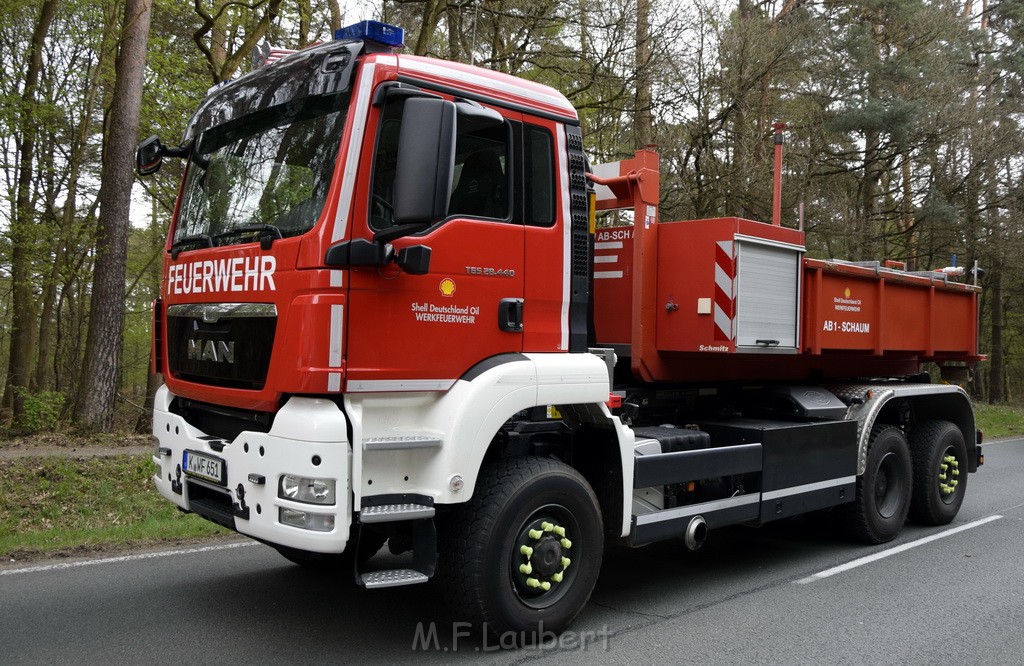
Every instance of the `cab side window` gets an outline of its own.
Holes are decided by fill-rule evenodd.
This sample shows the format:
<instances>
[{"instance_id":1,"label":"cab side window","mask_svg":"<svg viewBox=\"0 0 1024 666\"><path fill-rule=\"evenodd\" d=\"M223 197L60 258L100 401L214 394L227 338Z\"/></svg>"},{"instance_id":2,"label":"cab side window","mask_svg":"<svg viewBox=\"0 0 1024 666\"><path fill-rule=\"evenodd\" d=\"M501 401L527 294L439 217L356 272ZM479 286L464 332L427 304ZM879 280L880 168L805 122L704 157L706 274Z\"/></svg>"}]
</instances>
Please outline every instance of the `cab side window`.
<instances>
[{"instance_id":1,"label":"cab side window","mask_svg":"<svg viewBox=\"0 0 1024 666\"><path fill-rule=\"evenodd\" d=\"M394 226L393 215L394 183L397 165L398 145L404 101L400 100L385 105L381 120L374 160L374 168L371 186L370 215L370 226L375 232Z\"/></svg>"},{"instance_id":2,"label":"cab side window","mask_svg":"<svg viewBox=\"0 0 1024 666\"><path fill-rule=\"evenodd\" d=\"M506 122L499 126L472 131L457 126L455 163L448 212L449 216L475 217L506 220L511 218L511 126ZM375 232L394 226L393 214L394 183L397 165L398 145L404 102L404 98L386 103L382 113L375 152L369 207L370 226Z\"/></svg>"},{"instance_id":3,"label":"cab side window","mask_svg":"<svg viewBox=\"0 0 1024 666\"><path fill-rule=\"evenodd\" d=\"M528 225L541 226L551 226L555 219L555 178L553 138L549 131L541 127L533 125L525 125L523 142L525 221Z\"/></svg>"},{"instance_id":4,"label":"cab side window","mask_svg":"<svg viewBox=\"0 0 1024 666\"><path fill-rule=\"evenodd\" d=\"M508 144L509 132L507 124L472 133L457 133L456 152L452 194L449 205L449 215L507 219L510 211L509 160Z\"/></svg>"}]
</instances>

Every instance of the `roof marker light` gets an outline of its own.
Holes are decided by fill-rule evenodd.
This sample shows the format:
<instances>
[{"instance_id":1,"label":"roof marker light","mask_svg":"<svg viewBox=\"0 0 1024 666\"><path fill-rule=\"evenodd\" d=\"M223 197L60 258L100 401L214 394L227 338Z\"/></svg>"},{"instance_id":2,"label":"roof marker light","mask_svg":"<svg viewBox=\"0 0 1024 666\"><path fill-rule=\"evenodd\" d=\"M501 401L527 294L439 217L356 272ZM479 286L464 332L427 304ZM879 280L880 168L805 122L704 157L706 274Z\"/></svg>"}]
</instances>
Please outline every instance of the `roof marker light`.
<instances>
[{"instance_id":1,"label":"roof marker light","mask_svg":"<svg viewBox=\"0 0 1024 666\"><path fill-rule=\"evenodd\" d=\"M404 30L399 27L371 20L365 20L358 23L338 29L334 34L335 40L360 40L376 42L394 48L400 48L404 46Z\"/></svg>"}]
</instances>

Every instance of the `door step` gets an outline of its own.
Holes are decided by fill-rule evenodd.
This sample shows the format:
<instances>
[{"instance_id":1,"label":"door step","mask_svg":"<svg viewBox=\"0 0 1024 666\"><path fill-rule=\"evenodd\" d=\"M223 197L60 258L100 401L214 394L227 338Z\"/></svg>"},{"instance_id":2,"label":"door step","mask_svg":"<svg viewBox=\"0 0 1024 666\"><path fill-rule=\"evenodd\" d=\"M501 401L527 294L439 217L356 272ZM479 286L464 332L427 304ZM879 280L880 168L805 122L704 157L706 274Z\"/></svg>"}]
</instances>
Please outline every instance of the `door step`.
<instances>
[{"instance_id":1,"label":"door step","mask_svg":"<svg viewBox=\"0 0 1024 666\"><path fill-rule=\"evenodd\" d=\"M363 448L368 451L390 451L429 448L439 448L442 444L442 437L440 433L417 433L395 436L380 436L363 440Z\"/></svg>"},{"instance_id":2,"label":"door step","mask_svg":"<svg viewBox=\"0 0 1024 666\"><path fill-rule=\"evenodd\" d=\"M413 569L395 569L364 573L360 575L360 579L362 586L368 589L395 587L423 583L427 582L429 579L427 575Z\"/></svg>"},{"instance_id":3,"label":"door step","mask_svg":"<svg viewBox=\"0 0 1024 666\"><path fill-rule=\"evenodd\" d=\"M398 503L363 507L360 513L360 522L365 524L380 523L434 518L435 510L433 506L415 503Z\"/></svg>"}]
</instances>

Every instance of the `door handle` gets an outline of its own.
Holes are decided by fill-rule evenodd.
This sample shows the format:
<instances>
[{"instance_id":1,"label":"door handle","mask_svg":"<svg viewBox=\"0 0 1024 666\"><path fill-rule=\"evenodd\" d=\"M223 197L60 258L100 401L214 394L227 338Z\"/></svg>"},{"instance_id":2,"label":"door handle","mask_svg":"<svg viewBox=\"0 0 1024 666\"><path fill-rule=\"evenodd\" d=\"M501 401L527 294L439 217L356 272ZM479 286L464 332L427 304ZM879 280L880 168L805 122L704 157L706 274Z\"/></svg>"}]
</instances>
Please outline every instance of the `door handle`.
<instances>
[{"instance_id":1,"label":"door handle","mask_svg":"<svg viewBox=\"0 0 1024 666\"><path fill-rule=\"evenodd\" d=\"M498 326L500 330L508 332L514 332L518 333L523 331L523 307L524 303L523 299L511 298L507 298L500 301L498 311Z\"/></svg>"}]
</instances>

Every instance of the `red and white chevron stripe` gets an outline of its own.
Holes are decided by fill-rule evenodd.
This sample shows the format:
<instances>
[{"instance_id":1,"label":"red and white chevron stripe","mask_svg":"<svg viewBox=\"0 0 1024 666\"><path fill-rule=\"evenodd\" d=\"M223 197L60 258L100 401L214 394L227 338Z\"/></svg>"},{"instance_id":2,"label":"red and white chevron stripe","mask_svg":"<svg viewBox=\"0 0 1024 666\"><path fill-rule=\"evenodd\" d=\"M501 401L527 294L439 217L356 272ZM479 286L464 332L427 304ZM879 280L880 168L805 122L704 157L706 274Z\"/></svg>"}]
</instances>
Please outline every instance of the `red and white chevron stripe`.
<instances>
[{"instance_id":1,"label":"red and white chevron stripe","mask_svg":"<svg viewBox=\"0 0 1024 666\"><path fill-rule=\"evenodd\" d=\"M715 326L714 337L715 341L732 341L735 336L735 294L734 290L736 270L733 241L718 241L716 245L715 258L715 292L713 316Z\"/></svg>"}]
</instances>

